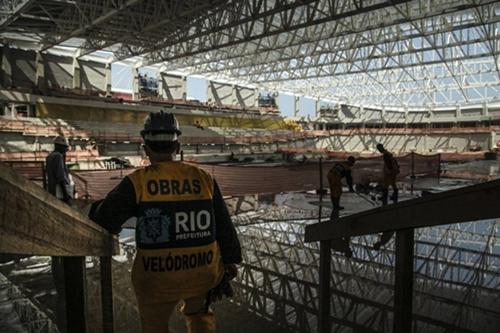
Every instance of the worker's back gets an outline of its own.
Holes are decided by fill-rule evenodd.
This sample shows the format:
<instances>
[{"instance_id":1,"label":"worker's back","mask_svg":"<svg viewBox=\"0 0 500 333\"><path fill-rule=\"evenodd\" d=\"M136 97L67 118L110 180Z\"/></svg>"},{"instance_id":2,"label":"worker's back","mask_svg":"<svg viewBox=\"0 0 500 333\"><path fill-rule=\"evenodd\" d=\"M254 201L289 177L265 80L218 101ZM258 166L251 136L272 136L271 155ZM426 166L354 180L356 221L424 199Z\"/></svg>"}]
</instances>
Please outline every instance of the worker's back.
<instances>
[{"instance_id":1,"label":"worker's back","mask_svg":"<svg viewBox=\"0 0 500 333\"><path fill-rule=\"evenodd\" d=\"M182 162L170 161L158 163L137 171L128 176L134 186L138 208L138 220L136 230L137 254L133 269L132 277L138 297L153 303L156 297L160 300L168 298L171 293L173 298L188 298L210 289L217 285L223 273L219 246L216 241L213 199L214 189L214 182L211 176L197 167Z\"/></svg>"}]
</instances>

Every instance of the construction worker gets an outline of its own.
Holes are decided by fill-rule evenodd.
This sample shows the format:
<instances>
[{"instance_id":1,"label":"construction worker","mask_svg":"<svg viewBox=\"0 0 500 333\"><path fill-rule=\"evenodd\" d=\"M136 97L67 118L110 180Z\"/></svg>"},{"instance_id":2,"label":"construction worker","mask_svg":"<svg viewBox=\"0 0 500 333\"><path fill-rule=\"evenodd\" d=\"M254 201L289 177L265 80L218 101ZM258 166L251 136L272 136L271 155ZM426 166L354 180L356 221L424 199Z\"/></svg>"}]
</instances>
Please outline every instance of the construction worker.
<instances>
[{"instance_id":1,"label":"construction worker","mask_svg":"<svg viewBox=\"0 0 500 333\"><path fill-rule=\"evenodd\" d=\"M379 152L383 154L383 159L384 163L382 181L382 205L384 206L388 204L388 196L389 188L391 185L393 192L391 198L394 204L398 202L398 189L396 184L396 180L397 176L400 172L399 165L393 154L386 150L383 145L379 143L376 147ZM379 250L381 246L382 246L388 243L392 237L394 233L392 232L383 232L380 238L374 245L374 250Z\"/></svg>"},{"instance_id":2,"label":"construction worker","mask_svg":"<svg viewBox=\"0 0 500 333\"><path fill-rule=\"evenodd\" d=\"M376 147L379 152L383 154L384 168L383 166L382 189L382 205L387 205L389 187L392 187L393 191L391 198L394 203L398 203L398 189L396 184L396 180L397 176L400 172L399 165L393 154L386 150L383 145L379 143Z\"/></svg>"},{"instance_id":3,"label":"construction worker","mask_svg":"<svg viewBox=\"0 0 500 333\"><path fill-rule=\"evenodd\" d=\"M341 210L345 208L340 205L340 200L342 193L342 183L341 179L345 177L350 192L354 192L353 186L353 182L351 170L352 167L355 163L355 159L353 156L349 156L346 161L340 162L335 163L333 167L329 171L327 176L330 188L330 194L333 207L333 210Z\"/></svg>"},{"instance_id":4,"label":"construction worker","mask_svg":"<svg viewBox=\"0 0 500 333\"><path fill-rule=\"evenodd\" d=\"M54 140L54 150L47 156L45 165L47 178L47 191L70 206L74 195L74 186L65 161L66 155L70 145L67 138L58 135ZM65 295L66 295L64 273L64 257L51 256L51 271L57 293L56 306L56 318L59 331L66 332L67 326L66 316Z\"/></svg>"},{"instance_id":5,"label":"construction worker","mask_svg":"<svg viewBox=\"0 0 500 333\"><path fill-rule=\"evenodd\" d=\"M160 111L147 116L141 134L144 140L144 149L151 162L150 166L133 172L108 194L104 201L96 207L92 219L113 233L118 233L123 223L132 216L137 216L136 233L137 254L132 269L132 281L137 299L143 332L147 333L168 332L169 317L180 300L184 301L181 312L185 315L188 332L215 332L215 318L207 300L217 298L214 292L227 291L227 280L224 288L219 288L227 271L233 278L236 274L236 264L242 261L239 240L218 186L214 179L198 167L174 159L180 148L178 138L181 134L176 118L173 114Z\"/></svg>"},{"instance_id":6,"label":"construction worker","mask_svg":"<svg viewBox=\"0 0 500 333\"><path fill-rule=\"evenodd\" d=\"M55 196L59 199L68 204L70 204L74 196L74 184L71 179L65 160L69 145L68 139L62 136L57 136L54 140L54 151L49 154L46 159L47 189L47 191Z\"/></svg>"}]
</instances>

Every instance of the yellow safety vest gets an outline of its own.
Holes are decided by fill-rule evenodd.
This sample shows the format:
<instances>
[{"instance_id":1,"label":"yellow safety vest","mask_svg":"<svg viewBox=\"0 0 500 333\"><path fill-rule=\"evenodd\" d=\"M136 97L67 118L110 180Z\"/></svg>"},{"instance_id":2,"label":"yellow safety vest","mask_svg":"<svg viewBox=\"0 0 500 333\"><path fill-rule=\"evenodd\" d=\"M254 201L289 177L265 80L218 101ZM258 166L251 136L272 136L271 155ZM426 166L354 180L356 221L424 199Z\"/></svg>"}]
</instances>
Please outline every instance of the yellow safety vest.
<instances>
[{"instance_id":1,"label":"yellow safety vest","mask_svg":"<svg viewBox=\"0 0 500 333\"><path fill-rule=\"evenodd\" d=\"M181 162L172 161L159 163L136 171L128 176L134 186L138 208L138 216L136 230L137 255L133 266L132 279L137 296L141 302L153 303L169 301L196 296L214 287L220 280L223 272L219 246L215 237L215 225L213 204L214 182L211 176L197 167Z\"/></svg>"}]
</instances>

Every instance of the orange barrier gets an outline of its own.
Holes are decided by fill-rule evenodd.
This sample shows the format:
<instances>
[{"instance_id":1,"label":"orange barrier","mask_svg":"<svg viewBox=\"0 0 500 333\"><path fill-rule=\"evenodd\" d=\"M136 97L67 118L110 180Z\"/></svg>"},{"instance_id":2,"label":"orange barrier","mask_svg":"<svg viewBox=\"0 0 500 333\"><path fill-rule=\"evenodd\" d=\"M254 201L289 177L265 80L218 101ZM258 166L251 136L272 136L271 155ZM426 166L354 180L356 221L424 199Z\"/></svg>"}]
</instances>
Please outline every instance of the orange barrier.
<instances>
[{"instance_id":1,"label":"orange barrier","mask_svg":"<svg viewBox=\"0 0 500 333\"><path fill-rule=\"evenodd\" d=\"M3 163L10 166L20 174L29 179L29 180L46 182L45 181L44 162L40 161L1 161Z\"/></svg>"},{"instance_id":2,"label":"orange barrier","mask_svg":"<svg viewBox=\"0 0 500 333\"><path fill-rule=\"evenodd\" d=\"M32 152L0 152L0 161L44 161L50 152L44 151L36 151ZM94 160L98 158L99 154L97 150L80 150L76 151L68 151L66 154L66 162L76 162L84 160Z\"/></svg>"},{"instance_id":3,"label":"orange barrier","mask_svg":"<svg viewBox=\"0 0 500 333\"><path fill-rule=\"evenodd\" d=\"M212 175L218 182L223 195L240 196L250 194L273 194L282 192L305 191L319 189L319 168L318 163L307 163L294 165L276 166L228 166L196 164L201 168ZM107 193L120 182L123 177L136 169L119 169L117 170L82 171L74 171L77 187L80 197L84 197L92 201L104 198ZM433 155L427 156L415 154L409 154L398 158L401 172L398 178L402 180L412 174L420 176L439 175L439 155ZM357 162L353 169L353 176L355 183L362 183L379 181L382 176L383 162L381 156L374 158L362 159ZM328 183L326 177L329 169L333 166L334 162L323 162L324 188Z\"/></svg>"},{"instance_id":4,"label":"orange barrier","mask_svg":"<svg viewBox=\"0 0 500 333\"><path fill-rule=\"evenodd\" d=\"M319 130L311 131L316 136L328 136L341 135L345 136L367 134L399 135L424 134L462 134L485 133L489 133L493 131L500 131L500 126L494 125L489 126L475 127L457 127L457 126L445 128L368 128L359 128L335 129L323 131Z\"/></svg>"}]
</instances>

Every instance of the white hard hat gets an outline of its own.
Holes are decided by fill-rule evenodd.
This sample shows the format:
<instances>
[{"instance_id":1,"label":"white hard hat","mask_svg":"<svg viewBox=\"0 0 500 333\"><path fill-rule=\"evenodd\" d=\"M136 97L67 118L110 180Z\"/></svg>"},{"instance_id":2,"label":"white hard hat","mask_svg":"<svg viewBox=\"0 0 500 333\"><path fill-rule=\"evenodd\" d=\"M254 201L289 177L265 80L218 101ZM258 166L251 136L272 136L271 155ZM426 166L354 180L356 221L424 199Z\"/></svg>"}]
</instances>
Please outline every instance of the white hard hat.
<instances>
[{"instance_id":1,"label":"white hard hat","mask_svg":"<svg viewBox=\"0 0 500 333\"><path fill-rule=\"evenodd\" d=\"M54 144L62 145L63 146L69 147L69 143L68 139L63 136L57 136L54 140Z\"/></svg>"}]
</instances>

